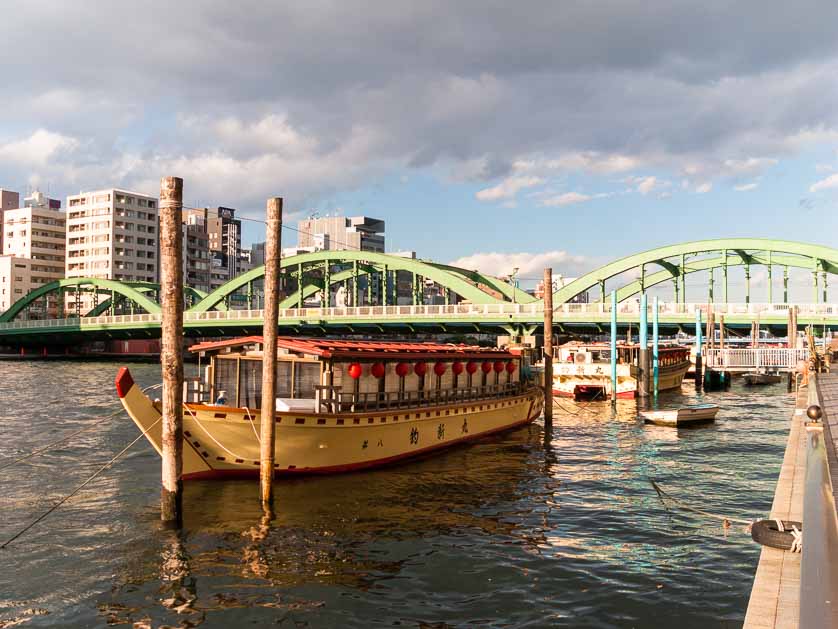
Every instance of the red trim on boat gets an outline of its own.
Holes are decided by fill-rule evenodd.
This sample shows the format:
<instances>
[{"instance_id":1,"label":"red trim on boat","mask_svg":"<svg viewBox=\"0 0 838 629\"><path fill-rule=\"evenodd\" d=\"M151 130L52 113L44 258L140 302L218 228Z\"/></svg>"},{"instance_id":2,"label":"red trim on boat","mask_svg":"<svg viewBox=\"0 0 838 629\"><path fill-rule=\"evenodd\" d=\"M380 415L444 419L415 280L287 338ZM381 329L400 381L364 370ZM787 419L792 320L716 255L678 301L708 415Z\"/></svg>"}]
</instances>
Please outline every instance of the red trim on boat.
<instances>
[{"instance_id":1,"label":"red trim on boat","mask_svg":"<svg viewBox=\"0 0 838 629\"><path fill-rule=\"evenodd\" d=\"M441 444L437 444L411 452L384 458L352 464L314 468L275 469L275 476L288 476L311 475L357 471L374 467L387 465L417 457L436 450L477 440L481 438L523 426L531 423L536 419L534 415L524 420L492 430L460 438ZM229 469L198 472L183 475L183 480L251 478L259 476L260 470L256 469Z\"/></svg>"},{"instance_id":2,"label":"red trim on boat","mask_svg":"<svg viewBox=\"0 0 838 629\"><path fill-rule=\"evenodd\" d=\"M120 398L124 398L130 390L135 384L128 368L126 367L121 367L115 379L115 384L118 395Z\"/></svg>"}]
</instances>

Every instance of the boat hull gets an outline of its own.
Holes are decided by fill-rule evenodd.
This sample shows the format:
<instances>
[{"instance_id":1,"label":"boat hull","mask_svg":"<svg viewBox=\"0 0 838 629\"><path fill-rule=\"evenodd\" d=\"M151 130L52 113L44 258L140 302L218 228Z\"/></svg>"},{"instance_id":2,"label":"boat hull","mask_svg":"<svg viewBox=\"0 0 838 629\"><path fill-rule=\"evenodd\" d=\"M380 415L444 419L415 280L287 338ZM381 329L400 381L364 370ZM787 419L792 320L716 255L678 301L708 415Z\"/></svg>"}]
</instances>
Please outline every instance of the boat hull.
<instances>
[{"instance_id":1,"label":"boat hull","mask_svg":"<svg viewBox=\"0 0 838 629\"><path fill-rule=\"evenodd\" d=\"M677 409L654 411L646 411L639 414L645 422L661 426L678 427L713 422L719 409L717 406L709 405L686 407Z\"/></svg>"},{"instance_id":2,"label":"boat hull","mask_svg":"<svg viewBox=\"0 0 838 629\"><path fill-rule=\"evenodd\" d=\"M774 384L782 381L782 376L773 374L762 374L747 373L743 377L745 384L750 386Z\"/></svg>"},{"instance_id":3,"label":"boat hull","mask_svg":"<svg viewBox=\"0 0 838 629\"><path fill-rule=\"evenodd\" d=\"M477 400L456 404L367 413L321 414L302 412L276 413L276 433L275 468L277 475L339 473L383 466L531 423L543 411L543 395L539 389L532 388L517 396ZM260 467L260 413L249 409L193 404L184 404L183 479L258 476ZM125 409L156 450L161 453L161 416L159 404L152 402L134 383L119 385L122 370L116 384Z\"/></svg>"},{"instance_id":4,"label":"boat hull","mask_svg":"<svg viewBox=\"0 0 838 629\"><path fill-rule=\"evenodd\" d=\"M611 377L602 373L586 373L578 366L554 363L553 395L577 399L592 398L606 400L611 398ZM659 368L658 390L662 391L680 388L689 367L689 362ZM638 384L636 379L631 373L628 365L618 365L617 392L617 399L634 399L637 395ZM605 372L609 369L607 365L599 370ZM574 369L578 370L582 373L568 373Z\"/></svg>"}]
</instances>

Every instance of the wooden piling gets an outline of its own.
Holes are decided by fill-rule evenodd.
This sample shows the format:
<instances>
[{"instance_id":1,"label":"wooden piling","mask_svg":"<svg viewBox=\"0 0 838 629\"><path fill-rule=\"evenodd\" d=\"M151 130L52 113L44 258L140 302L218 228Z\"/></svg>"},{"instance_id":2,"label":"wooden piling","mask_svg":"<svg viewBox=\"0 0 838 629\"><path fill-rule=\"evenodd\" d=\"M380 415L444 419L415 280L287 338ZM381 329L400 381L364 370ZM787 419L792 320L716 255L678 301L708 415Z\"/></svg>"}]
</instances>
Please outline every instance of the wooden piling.
<instances>
[{"instance_id":1,"label":"wooden piling","mask_svg":"<svg viewBox=\"0 0 838 629\"><path fill-rule=\"evenodd\" d=\"M283 198L272 198L267 201L266 216L267 227L266 232L265 258L263 343L262 392L260 442L260 492L263 505L271 505L273 498L273 486L275 451L276 370L280 264L282 212Z\"/></svg>"},{"instance_id":2,"label":"wooden piling","mask_svg":"<svg viewBox=\"0 0 838 629\"><path fill-rule=\"evenodd\" d=\"M725 336L724 315L720 313L719 320L719 349L721 350L725 349Z\"/></svg>"},{"instance_id":3,"label":"wooden piling","mask_svg":"<svg viewBox=\"0 0 838 629\"><path fill-rule=\"evenodd\" d=\"M543 276L543 294L544 312L543 333L544 339L543 343L544 353L544 416L545 426L552 425L553 400L552 395L553 373L553 321L552 268L545 268Z\"/></svg>"},{"instance_id":4,"label":"wooden piling","mask_svg":"<svg viewBox=\"0 0 838 629\"><path fill-rule=\"evenodd\" d=\"M161 181L159 208L160 224L160 261L161 279L160 292L162 315L161 355L162 381L162 416L161 521L178 526L182 523L182 476L183 420L182 416L183 396L183 330L182 217L183 179L175 177L164 177Z\"/></svg>"}]
</instances>

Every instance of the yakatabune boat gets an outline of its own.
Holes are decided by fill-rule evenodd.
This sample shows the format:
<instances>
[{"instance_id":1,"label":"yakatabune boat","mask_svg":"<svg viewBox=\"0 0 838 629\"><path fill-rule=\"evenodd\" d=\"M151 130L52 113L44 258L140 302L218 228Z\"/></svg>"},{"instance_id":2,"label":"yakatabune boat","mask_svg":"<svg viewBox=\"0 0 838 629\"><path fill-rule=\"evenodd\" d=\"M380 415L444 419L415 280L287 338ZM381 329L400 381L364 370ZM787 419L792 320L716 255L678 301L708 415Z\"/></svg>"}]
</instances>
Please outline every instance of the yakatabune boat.
<instances>
[{"instance_id":1,"label":"yakatabune boat","mask_svg":"<svg viewBox=\"0 0 838 629\"><path fill-rule=\"evenodd\" d=\"M529 355L520 351L445 344L282 338L278 339L276 437L276 472L282 474L344 472L383 465L530 423L542 413L543 392L521 374ZM209 357L202 379L189 380L183 411L183 478L203 478L258 475L262 366L262 337L249 337L199 344L190 348L202 361ZM125 366L116 377L116 389L128 413L156 450L161 453L161 405L147 397L135 383Z\"/></svg>"},{"instance_id":2,"label":"yakatabune boat","mask_svg":"<svg viewBox=\"0 0 838 629\"><path fill-rule=\"evenodd\" d=\"M553 394L564 397L609 399L611 395L610 343L587 343L573 342L559 346L553 365ZM679 388L690 366L688 347L677 345L660 345L658 352L658 364L659 368L658 391ZM620 343L617 347L617 398L634 398L637 393L637 384L636 375L639 345Z\"/></svg>"}]
</instances>

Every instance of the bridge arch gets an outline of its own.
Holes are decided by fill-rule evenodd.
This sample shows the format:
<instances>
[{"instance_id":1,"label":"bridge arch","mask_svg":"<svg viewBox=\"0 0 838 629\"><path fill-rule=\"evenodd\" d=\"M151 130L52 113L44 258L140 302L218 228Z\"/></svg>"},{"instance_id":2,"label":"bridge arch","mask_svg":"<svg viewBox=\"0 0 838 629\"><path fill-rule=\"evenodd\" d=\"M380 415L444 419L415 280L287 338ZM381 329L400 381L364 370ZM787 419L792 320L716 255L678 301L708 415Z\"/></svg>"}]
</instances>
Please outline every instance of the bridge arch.
<instances>
[{"instance_id":1,"label":"bridge arch","mask_svg":"<svg viewBox=\"0 0 838 629\"><path fill-rule=\"evenodd\" d=\"M147 295L147 286L134 286L120 281L96 278L66 278L47 283L32 291L11 305L9 309L0 315L0 322L7 322L12 321L29 306L38 300L51 294L58 294L60 300L62 294L69 288L76 288L85 292L108 293L112 295L120 295L149 313L160 313L160 305Z\"/></svg>"},{"instance_id":2,"label":"bridge arch","mask_svg":"<svg viewBox=\"0 0 838 629\"><path fill-rule=\"evenodd\" d=\"M282 307L293 307L322 289L325 283L331 287L351 279L376 276L379 282L383 274L399 271L412 273L415 287L418 278L430 279L443 289L473 303L483 304L500 303L517 299L524 304L535 300L520 289L514 289L500 279L477 272L425 261L386 254L363 251L321 251L293 256L282 259L282 275L294 285L298 287L282 301ZM251 291L253 283L264 278L264 267L262 266L234 278L205 297L190 310L196 312L202 312L217 308L230 296L245 289ZM335 272L331 271L334 266L346 267ZM387 292L383 291L384 302Z\"/></svg>"},{"instance_id":3,"label":"bridge arch","mask_svg":"<svg viewBox=\"0 0 838 629\"><path fill-rule=\"evenodd\" d=\"M808 269L812 274L815 303L817 299L819 276L825 291L827 274L838 274L838 250L824 246L783 240L748 238L733 238L687 242L654 249L628 256L605 265L577 279L555 292L553 296L554 304L566 303L581 293L599 288L603 299L605 283L626 274L633 274L616 289L619 301L630 298L645 290L668 280L675 280L676 298L679 293L685 299L685 277L692 273L703 271L710 273L709 300L714 302L714 270L722 268L725 294L722 301L727 301L727 269L732 266L743 266L746 270L746 303L749 299L750 266L766 266L771 279L773 266L784 266L784 301L787 301L787 268ZM660 268L647 273L652 265Z\"/></svg>"}]
</instances>

